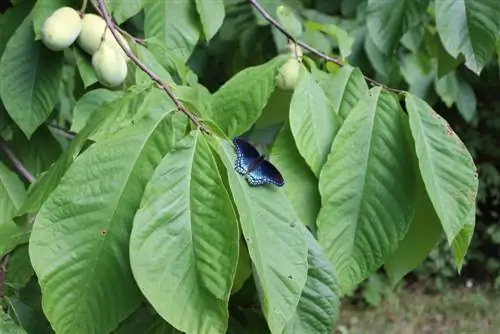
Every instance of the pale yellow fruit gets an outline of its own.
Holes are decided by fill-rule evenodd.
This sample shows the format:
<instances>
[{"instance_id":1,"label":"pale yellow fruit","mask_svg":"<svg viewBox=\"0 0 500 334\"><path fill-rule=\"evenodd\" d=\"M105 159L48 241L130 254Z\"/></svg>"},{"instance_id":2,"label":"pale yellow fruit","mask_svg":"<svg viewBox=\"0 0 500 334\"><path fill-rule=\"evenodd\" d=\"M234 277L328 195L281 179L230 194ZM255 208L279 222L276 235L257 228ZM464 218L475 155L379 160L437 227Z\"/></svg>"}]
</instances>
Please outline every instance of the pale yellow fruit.
<instances>
[{"instance_id":1,"label":"pale yellow fruit","mask_svg":"<svg viewBox=\"0 0 500 334\"><path fill-rule=\"evenodd\" d=\"M294 58L290 58L280 69L277 78L277 83L278 87L284 90L293 90L296 86L298 82L299 78L301 64Z\"/></svg>"},{"instance_id":2,"label":"pale yellow fruit","mask_svg":"<svg viewBox=\"0 0 500 334\"><path fill-rule=\"evenodd\" d=\"M79 35L82 28L82 19L75 9L68 7L61 7L52 13L44 22L41 29L41 39L45 46L51 50L56 51L60 51L72 45Z\"/></svg>"},{"instance_id":3,"label":"pale yellow fruit","mask_svg":"<svg viewBox=\"0 0 500 334\"><path fill-rule=\"evenodd\" d=\"M82 22L82 27L80 35L78 36L77 43L84 51L91 55L92 55L98 50L104 31L106 31L103 43L107 43L114 48L124 57L127 57L119 44L114 37L109 28L106 28L106 22L101 16L90 13L84 15ZM130 49L129 45L120 33L117 33L120 39L129 51Z\"/></svg>"},{"instance_id":4,"label":"pale yellow fruit","mask_svg":"<svg viewBox=\"0 0 500 334\"><path fill-rule=\"evenodd\" d=\"M101 84L110 88L119 86L123 83L127 75L127 63L124 57L113 47L105 43L103 43L93 55L92 58L92 63L96 76Z\"/></svg>"}]
</instances>

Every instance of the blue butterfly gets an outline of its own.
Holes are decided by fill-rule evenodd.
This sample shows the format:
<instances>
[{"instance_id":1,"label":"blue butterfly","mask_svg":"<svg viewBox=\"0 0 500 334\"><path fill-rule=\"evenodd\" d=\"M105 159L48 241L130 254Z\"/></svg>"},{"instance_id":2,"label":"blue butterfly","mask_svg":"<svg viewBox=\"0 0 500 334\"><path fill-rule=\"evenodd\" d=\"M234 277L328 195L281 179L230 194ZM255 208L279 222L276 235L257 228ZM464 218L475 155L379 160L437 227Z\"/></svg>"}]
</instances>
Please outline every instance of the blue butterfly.
<instances>
[{"instance_id":1,"label":"blue butterfly","mask_svg":"<svg viewBox=\"0 0 500 334\"><path fill-rule=\"evenodd\" d=\"M239 138L236 138L232 140L235 145L237 158L236 157L235 170L240 174L246 176L248 183L252 186L262 185L266 183L273 184L280 187L284 185L284 180L282 176L275 166L274 166L269 162L249 143Z\"/></svg>"}]
</instances>

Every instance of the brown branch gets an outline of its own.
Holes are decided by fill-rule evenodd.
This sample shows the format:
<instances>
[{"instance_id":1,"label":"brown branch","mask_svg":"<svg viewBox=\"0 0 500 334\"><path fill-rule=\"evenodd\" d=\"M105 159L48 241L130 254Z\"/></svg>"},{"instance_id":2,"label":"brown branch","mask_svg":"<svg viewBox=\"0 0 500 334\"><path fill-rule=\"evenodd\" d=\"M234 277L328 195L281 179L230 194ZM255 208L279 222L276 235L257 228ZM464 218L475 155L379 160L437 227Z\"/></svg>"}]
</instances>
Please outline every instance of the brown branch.
<instances>
[{"instance_id":1,"label":"brown branch","mask_svg":"<svg viewBox=\"0 0 500 334\"><path fill-rule=\"evenodd\" d=\"M15 169L30 183L33 183L36 179L23 165L20 161L10 149L6 143L0 138L0 146L6 154L13 164Z\"/></svg>"},{"instance_id":2,"label":"brown branch","mask_svg":"<svg viewBox=\"0 0 500 334\"><path fill-rule=\"evenodd\" d=\"M272 25L290 40L300 46L304 49L327 61L335 64L341 67L346 65L336 58L331 57L309 45L303 42L298 40L289 32L276 20L263 8L257 0L248 0L251 5ZM388 91L390 91L398 94L402 94L406 91L388 87L371 78L364 76L365 80L374 85L380 86Z\"/></svg>"},{"instance_id":3,"label":"brown branch","mask_svg":"<svg viewBox=\"0 0 500 334\"><path fill-rule=\"evenodd\" d=\"M103 0L97 0L101 12L107 25L114 37L117 42L123 50L128 57L130 59L145 73L166 93L176 106L178 111L182 112L189 118L191 122L195 124L197 128L210 135L210 132L205 126L197 117L184 107L180 100L176 97L168 86L154 73L144 64L125 46L123 42L119 37L118 33L113 23L109 13L106 8Z\"/></svg>"},{"instance_id":4,"label":"brown branch","mask_svg":"<svg viewBox=\"0 0 500 334\"><path fill-rule=\"evenodd\" d=\"M45 122L46 125L55 129L64 137L69 139L73 139L76 135L76 133L66 129L65 128L53 123L49 122Z\"/></svg>"}]
</instances>

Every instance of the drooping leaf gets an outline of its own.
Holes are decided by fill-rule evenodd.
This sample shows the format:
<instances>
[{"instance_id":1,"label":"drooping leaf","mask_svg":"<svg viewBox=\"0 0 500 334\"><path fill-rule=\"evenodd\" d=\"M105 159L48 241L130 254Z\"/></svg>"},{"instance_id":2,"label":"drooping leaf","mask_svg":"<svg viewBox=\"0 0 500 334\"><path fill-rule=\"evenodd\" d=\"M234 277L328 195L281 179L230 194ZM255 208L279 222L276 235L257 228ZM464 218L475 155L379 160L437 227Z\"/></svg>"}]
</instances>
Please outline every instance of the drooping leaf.
<instances>
[{"instance_id":1,"label":"drooping leaf","mask_svg":"<svg viewBox=\"0 0 500 334\"><path fill-rule=\"evenodd\" d=\"M441 99L447 106L449 108L457 101L459 93L459 87L457 73L453 71L444 76L439 79L438 80L436 76L436 84L435 82L436 91Z\"/></svg>"},{"instance_id":2,"label":"drooping leaf","mask_svg":"<svg viewBox=\"0 0 500 334\"><path fill-rule=\"evenodd\" d=\"M196 14L195 1L154 1L149 3L145 7L145 21L144 25L145 35L147 38L156 37L163 42L167 50L183 60L187 61L199 39L200 33L200 24Z\"/></svg>"},{"instance_id":3,"label":"drooping leaf","mask_svg":"<svg viewBox=\"0 0 500 334\"><path fill-rule=\"evenodd\" d=\"M411 147L406 134L408 130L403 120L404 115L395 97L378 87L372 89L370 97L361 101L348 115L333 144L331 152L319 178L319 187L322 203L318 218L318 239L329 259L334 266L342 293L348 292L383 264L385 257L396 249L399 241L405 236L410 223L414 199L415 172L410 153Z\"/></svg>"},{"instance_id":4,"label":"drooping leaf","mask_svg":"<svg viewBox=\"0 0 500 334\"><path fill-rule=\"evenodd\" d=\"M134 220L130 246L131 265L135 278L143 293L159 314L176 328L187 333L225 333L227 326L229 297L238 259L238 244L239 234L236 215L233 209L229 195L224 187L212 152L206 140L198 130L180 141L175 149L164 157L147 186L141 206Z\"/></svg>"},{"instance_id":5,"label":"drooping leaf","mask_svg":"<svg viewBox=\"0 0 500 334\"><path fill-rule=\"evenodd\" d=\"M339 315L340 297L340 293L332 266L325 254L316 240L310 232L303 228L303 232L307 241L308 247L308 277L296 311L293 317L284 330L283 334L308 333L328 334L332 333L333 329Z\"/></svg>"},{"instance_id":6,"label":"drooping leaf","mask_svg":"<svg viewBox=\"0 0 500 334\"><path fill-rule=\"evenodd\" d=\"M223 85L218 91L213 94L211 103L212 107L211 119L224 131L227 136L232 137L240 135L249 129L252 125L260 116L269 98L275 89L276 85L276 77L280 67L289 58L286 56L279 56L264 64L247 68L238 73Z\"/></svg>"},{"instance_id":7,"label":"drooping leaf","mask_svg":"<svg viewBox=\"0 0 500 334\"><path fill-rule=\"evenodd\" d=\"M222 25L225 15L224 0L196 0L196 8L199 15L205 36L206 40L209 41L213 38Z\"/></svg>"},{"instance_id":8,"label":"drooping leaf","mask_svg":"<svg viewBox=\"0 0 500 334\"><path fill-rule=\"evenodd\" d=\"M299 225L303 224L299 219L281 190L270 186L250 187L244 177L236 173L234 169L235 154L233 146L226 141L219 140L219 152L227 171L230 186L239 215L242 229L253 265L255 277L263 312L272 333L281 333L287 323L292 317L298 304L307 276L307 245Z\"/></svg>"},{"instance_id":9,"label":"drooping leaf","mask_svg":"<svg viewBox=\"0 0 500 334\"><path fill-rule=\"evenodd\" d=\"M89 119L94 112L104 105L111 102L116 100L122 96L124 92L118 91L113 91L102 88L92 90L84 94L77 102L74 108L73 113L73 117L71 126L70 130L77 133L82 130Z\"/></svg>"},{"instance_id":10,"label":"drooping leaf","mask_svg":"<svg viewBox=\"0 0 500 334\"><path fill-rule=\"evenodd\" d=\"M308 27L325 33L335 39L337 43L342 59L346 59L352 52L352 47L354 43L354 38L350 36L347 32L336 25L332 24L323 24L315 22L308 22Z\"/></svg>"},{"instance_id":11,"label":"drooping leaf","mask_svg":"<svg viewBox=\"0 0 500 334\"><path fill-rule=\"evenodd\" d=\"M446 50L443 45L438 34L430 32L428 28L424 33L424 38L427 48L432 56L436 58L437 62L437 77L440 78L444 76L450 72L456 69L464 60L463 54L455 58L450 55Z\"/></svg>"},{"instance_id":12,"label":"drooping leaf","mask_svg":"<svg viewBox=\"0 0 500 334\"><path fill-rule=\"evenodd\" d=\"M426 102L415 96L408 94L406 98L406 107L408 111L411 131L413 136L421 174L431 202L440 220L448 241L452 248L457 266L460 271L463 262L463 258L470 243L475 223L475 214L478 180L476 167L468 150L447 122L433 110Z\"/></svg>"},{"instance_id":13,"label":"drooping leaf","mask_svg":"<svg viewBox=\"0 0 500 334\"><path fill-rule=\"evenodd\" d=\"M15 224L12 219L25 200L26 196L26 192L23 184L16 174L9 170L4 164L0 162L0 258L18 245L27 242L29 235L29 231Z\"/></svg>"},{"instance_id":14,"label":"drooping leaf","mask_svg":"<svg viewBox=\"0 0 500 334\"><path fill-rule=\"evenodd\" d=\"M284 5L279 5L276 9L276 15L278 20L285 29L295 37L298 38L303 32L301 23L294 13L291 9Z\"/></svg>"},{"instance_id":15,"label":"drooping leaf","mask_svg":"<svg viewBox=\"0 0 500 334\"><path fill-rule=\"evenodd\" d=\"M152 126L147 122L118 131L104 141L98 142L86 150L73 164L39 211L34 224L29 246L30 258L40 283L44 311L56 332L74 332L84 328L87 333L104 333L116 328L119 322L134 311L142 300L130 268L128 244L134 215L140 203L144 188L163 155L173 148L176 137L170 113L166 113L164 117Z\"/></svg>"},{"instance_id":16,"label":"drooping leaf","mask_svg":"<svg viewBox=\"0 0 500 334\"><path fill-rule=\"evenodd\" d=\"M389 54L393 52L396 46L405 32L417 25L420 21L426 10L428 1L400 0L368 0L367 15L367 25L370 35L377 47L385 53Z\"/></svg>"},{"instance_id":17,"label":"drooping leaf","mask_svg":"<svg viewBox=\"0 0 500 334\"><path fill-rule=\"evenodd\" d=\"M4 52L0 61L0 96L5 107L10 116L29 138L36 129L46 120L56 103L59 86L62 76L63 52L52 52L42 45L42 41L34 41L34 34L32 24L32 14L29 14L18 28L7 44Z\"/></svg>"},{"instance_id":18,"label":"drooping leaf","mask_svg":"<svg viewBox=\"0 0 500 334\"><path fill-rule=\"evenodd\" d=\"M290 127L297 146L298 150L315 175L318 176L330 150L334 138L341 125L341 119L336 113L333 106L319 85L311 74L304 69L302 69L297 86L294 91L291 102L290 109Z\"/></svg>"},{"instance_id":19,"label":"drooping leaf","mask_svg":"<svg viewBox=\"0 0 500 334\"><path fill-rule=\"evenodd\" d=\"M27 15L33 6L33 1L24 1L20 3L7 9L0 17L0 58L4 51L6 45L10 38L19 26L24 20Z\"/></svg>"},{"instance_id":20,"label":"drooping leaf","mask_svg":"<svg viewBox=\"0 0 500 334\"><path fill-rule=\"evenodd\" d=\"M91 57L78 47L74 45L72 48L74 55L77 68L83 82L85 89L98 81L96 76L95 71L92 66L91 61Z\"/></svg>"},{"instance_id":21,"label":"drooping leaf","mask_svg":"<svg viewBox=\"0 0 500 334\"><path fill-rule=\"evenodd\" d=\"M231 291L231 294L235 294L242 288L245 283L250 277L252 273L251 260L247 249L244 243L240 237L239 244L239 254L237 266L233 284Z\"/></svg>"},{"instance_id":22,"label":"drooping leaf","mask_svg":"<svg viewBox=\"0 0 500 334\"><path fill-rule=\"evenodd\" d=\"M141 45L137 45L137 56L142 63L144 64L154 73L166 84L170 84L174 83L174 82L170 74L158 61L155 57L148 49ZM137 84L145 84L151 82L151 78L138 67L137 66L135 78L136 77Z\"/></svg>"},{"instance_id":23,"label":"drooping leaf","mask_svg":"<svg viewBox=\"0 0 500 334\"><path fill-rule=\"evenodd\" d=\"M112 0L108 2L108 10L111 12L114 19L118 24L121 24L130 18L134 16L139 13L147 2L146 0L129 0L125 1L121 0Z\"/></svg>"},{"instance_id":24,"label":"drooping leaf","mask_svg":"<svg viewBox=\"0 0 500 334\"><path fill-rule=\"evenodd\" d=\"M471 122L477 114L477 103L476 96L473 89L469 83L463 78L459 76L458 81L458 97L456 102L457 108L460 113L466 122Z\"/></svg>"},{"instance_id":25,"label":"drooping leaf","mask_svg":"<svg viewBox=\"0 0 500 334\"><path fill-rule=\"evenodd\" d=\"M270 161L279 169L285 180L285 184L283 190L298 216L311 230L316 231L316 220L320 207L321 200L319 194L317 178L313 174L296 148L294 139L289 124L285 123L277 135L270 153Z\"/></svg>"},{"instance_id":26,"label":"drooping leaf","mask_svg":"<svg viewBox=\"0 0 500 334\"><path fill-rule=\"evenodd\" d=\"M495 42L497 37L497 33L500 29L500 2L496 0L466 0L462 1L448 0L435 1L436 26L443 45L450 55L457 58L461 52L465 58L465 65L471 70L479 75L485 64L490 60L495 48Z\"/></svg>"},{"instance_id":27,"label":"drooping leaf","mask_svg":"<svg viewBox=\"0 0 500 334\"><path fill-rule=\"evenodd\" d=\"M15 249L11 254L9 258L8 265L5 276L5 281L8 286L18 290L26 285L30 280L34 273L29 257L29 249L27 244L23 244Z\"/></svg>"}]
</instances>

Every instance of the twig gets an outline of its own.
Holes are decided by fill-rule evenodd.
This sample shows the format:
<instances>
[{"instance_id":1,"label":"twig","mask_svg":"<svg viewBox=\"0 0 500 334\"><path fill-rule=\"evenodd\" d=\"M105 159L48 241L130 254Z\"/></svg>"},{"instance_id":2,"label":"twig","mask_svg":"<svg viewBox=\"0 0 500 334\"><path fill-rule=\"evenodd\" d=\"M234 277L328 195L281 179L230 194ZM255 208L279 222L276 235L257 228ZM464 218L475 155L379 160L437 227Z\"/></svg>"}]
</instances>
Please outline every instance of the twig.
<instances>
[{"instance_id":1,"label":"twig","mask_svg":"<svg viewBox=\"0 0 500 334\"><path fill-rule=\"evenodd\" d=\"M66 129L56 124L49 122L45 122L46 125L55 129L59 131L61 135L69 139L73 139L76 135L76 133Z\"/></svg>"},{"instance_id":2,"label":"twig","mask_svg":"<svg viewBox=\"0 0 500 334\"><path fill-rule=\"evenodd\" d=\"M307 44L303 42L298 40L290 33L276 20L261 6L257 0L248 0L251 5L272 25L289 39L293 41L298 45L310 52L327 61L335 64L341 67L346 65L336 58L331 57ZM403 94L405 91L388 87L371 78L364 76L365 80L374 85L378 85L387 90L399 94Z\"/></svg>"},{"instance_id":3,"label":"twig","mask_svg":"<svg viewBox=\"0 0 500 334\"><path fill-rule=\"evenodd\" d=\"M0 138L0 146L6 154L13 164L15 168L29 183L33 183L36 179L35 178L23 165L20 161L10 149L4 141Z\"/></svg>"},{"instance_id":4,"label":"twig","mask_svg":"<svg viewBox=\"0 0 500 334\"><path fill-rule=\"evenodd\" d=\"M103 0L97 0L100 11L105 20L107 25L117 42L129 58L145 73L156 83L159 85L162 90L166 93L176 106L179 111L183 113L195 124L197 128L209 134L210 132L199 119L182 105L181 101L177 98L166 84L154 73L145 65L127 48L119 37L118 33L107 10Z\"/></svg>"},{"instance_id":5,"label":"twig","mask_svg":"<svg viewBox=\"0 0 500 334\"><path fill-rule=\"evenodd\" d=\"M87 5L88 0L83 0L82 5L80 11L81 13L85 12Z\"/></svg>"}]
</instances>

